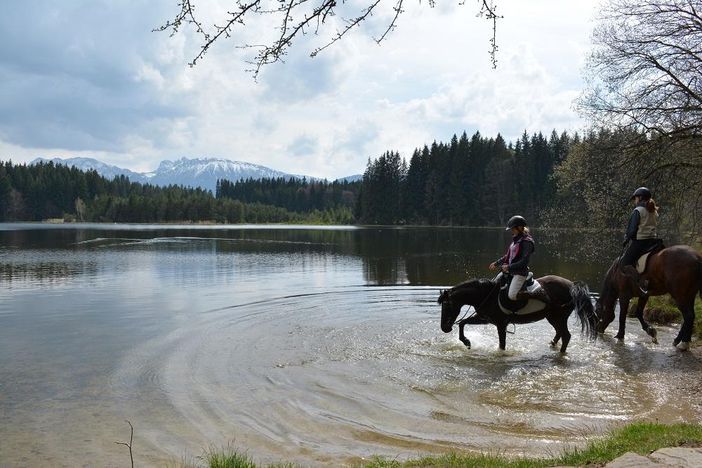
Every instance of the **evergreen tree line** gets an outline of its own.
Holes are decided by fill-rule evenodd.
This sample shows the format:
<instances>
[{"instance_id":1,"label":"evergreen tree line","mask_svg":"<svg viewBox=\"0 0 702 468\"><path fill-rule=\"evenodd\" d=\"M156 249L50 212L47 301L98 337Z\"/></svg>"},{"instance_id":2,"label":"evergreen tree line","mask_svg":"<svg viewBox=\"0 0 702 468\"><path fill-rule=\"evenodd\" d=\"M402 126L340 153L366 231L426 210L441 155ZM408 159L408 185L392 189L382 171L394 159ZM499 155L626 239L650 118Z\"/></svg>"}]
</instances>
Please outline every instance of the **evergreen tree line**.
<instances>
[{"instance_id":1,"label":"evergreen tree line","mask_svg":"<svg viewBox=\"0 0 702 468\"><path fill-rule=\"evenodd\" d=\"M512 214L522 214L534 226L606 229L623 226L630 212L628 196L636 186L649 185L661 207L661 225L678 230L670 234L680 239L698 230L702 217L699 169L684 163L699 154L699 141L695 138L671 147L667 140L625 130L591 130L582 135L552 132L547 139L542 133L524 134L514 143L508 143L499 135L488 139L476 132L470 139L465 132L446 143L437 142L414 151L408 163L396 152L388 152L369 162L362 180L354 183L279 179L244 180L237 183L221 180L214 195L209 191L178 186L161 187L130 182L125 176L107 180L94 171L84 172L72 167L43 163L31 166L0 162L0 221L36 221L53 218L103 222L151 222L208 221L226 223L281 223L467 225L472 226L503 225Z\"/></svg>"},{"instance_id":2,"label":"evergreen tree line","mask_svg":"<svg viewBox=\"0 0 702 468\"><path fill-rule=\"evenodd\" d=\"M476 132L470 139L465 132L459 137L454 135L449 143L435 143L414 151L408 164L395 152L387 152L377 159L369 161L364 175L355 214L360 223L375 224L469 225L473 226L500 225L515 213L520 213L532 222L538 222L542 212L556 200L556 187L552 175L555 167L564 161L570 148L581 139L577 135L571 136L564 132L559 135L554 129L548 139L540 132L530 136L525 132L517 142L507 144L501 135L487 139Z\"/></svg>"},{"instance_id":3,"label":"evergreen tree line","mask_svg":"<svg viewBox=\"0 0 702 468\"><path fill-rule=\"evenodd\" d=\"M331 213L335 218L352 220L353 211L360 186L360 182L337 181L331 182L325 181L309 181L305 179L281 178L248 179L236 182L225 180L218 180L216 187L216 197L238 200L244 203L260 203L280 207L292 212L300 213L319 212Z\"/></svg>"},{"instance_id":4,"label":"evergreen tree line","mask_svg":"<svg viewBox=\"0 0 702 468\"><path fill-rule=\"evenodd\" d=\"M51 162L32 165L17 165L9 161L0 164L0 221L39 221L54 218L82 221L105 222L149 222L210 221L226 223L352 223L351 210L332 209L324 210L312 209L304 213L289 211L282 207L265 204L258 201L248 203L226 197L217 198L209 191L198 188L188 188L180 186L161 187L131 182L124 175L108 180L93 170L84 172L74 167L55 165Z\"/></svg>"}]
</instances>

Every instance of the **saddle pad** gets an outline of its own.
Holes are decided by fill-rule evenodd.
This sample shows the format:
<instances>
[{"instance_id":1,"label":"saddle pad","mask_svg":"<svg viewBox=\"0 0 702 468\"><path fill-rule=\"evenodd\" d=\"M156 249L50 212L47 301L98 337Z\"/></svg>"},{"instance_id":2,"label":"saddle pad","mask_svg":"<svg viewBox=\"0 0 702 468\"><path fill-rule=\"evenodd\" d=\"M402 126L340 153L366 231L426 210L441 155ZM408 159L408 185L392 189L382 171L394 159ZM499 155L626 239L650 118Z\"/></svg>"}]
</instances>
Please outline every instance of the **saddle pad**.
<instances>
[{"instance_id":1,"label":"saddle pad","mask_svg":"<svg viewBox=\"0 0 702 468\"><path fill-rule=\"evenodd\" d=\"M645 270L647 262L649 255L653 252L648 252L643 255L638 259L636 267L638 272L638 273L642 274Z\"/></svg>"},{"instance_id":2,"label":"saddle pad","mask_svg":"<svg viewBox=\"0 0 702 468\"><path fill-rule=\"evenodd\" d=\"M510 310L503 307L501 302L498 296L498 304L503 313L510 315L525 315L539 311L545 308L546 304L540 300L530 299L524 307L515 312ZM534 280L533 285L527 288L527 291L532 292L537 289L541 287L540 283L536 280Z\"/></svg>"}]
</instances>

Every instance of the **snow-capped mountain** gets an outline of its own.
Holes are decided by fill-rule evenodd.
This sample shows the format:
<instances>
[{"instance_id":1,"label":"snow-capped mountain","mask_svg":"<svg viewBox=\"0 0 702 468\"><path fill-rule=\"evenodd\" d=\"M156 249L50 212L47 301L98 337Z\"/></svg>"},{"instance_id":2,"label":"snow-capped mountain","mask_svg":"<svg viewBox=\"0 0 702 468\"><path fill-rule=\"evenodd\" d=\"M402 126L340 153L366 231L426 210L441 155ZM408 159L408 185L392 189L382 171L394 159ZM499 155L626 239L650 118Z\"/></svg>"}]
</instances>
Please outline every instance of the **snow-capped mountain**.
<instances>
[{"instance_id":1,"label":"snow-capped mountain","mask_svg":"<svg viewBox=\"0 0 702 468\"><path fill-rule=\"evenodd\" d=\"M302 178L303 176L289 174L266 167L246 162L212 158L200 158L194 159L182 158L175 161L166 160L162 161L149 182L158 185L168 185L172 184L203 188L215 191L217 179L224 179L234 182L244 179L277 178Z\"/></svg>"},{"instance_id":2,"label":"snow-capped mountain","mask_svg":"<svg viewBox=\"0 0 702 468\"><path fill-rule=\"evenodd\" d=\"M363 178L363 174L356 174L354 175L348 176L337 179L335 180L338 182L354 182L361 181Z\"/></svg>"},{"instance_id":3,"label":"snow-capped mountain","mask_svg":"<svg viewBox=\"0 0 702 468\"><path fill-rule=\"evenodd\" d=\"M147 182L148 178L143 174L135 172L116 166L107 164L92 158L82 158L80 157L64 159L59 158L47 159L39 157L32 161L30 165L37 164L41 162L47 163L52 162L56 165L60 165L72 166L83 171L94 170L107 179L112 179L121 175L127 177L134 182Z\"/></svg>"},{"instance_id":4,"label":"snow-capped mountain","mask_svg":"<svg viewBox=\"0 0 702 468\"><path fill-rule=\"evenodd\" d=\"M49 160L42 158L36 159L29 164L34 164L51 161L55 164L61 164L75 167L82 170L95 170L104 177L111 179L120 175L124 175L134 182L148 183L161 186L174 185L182 185L192 187L200 187L215 192L217 179L224 179L234 182L249 178L257 179L264 178L297 178L301 179L306 176L289 174L266 167L246 162L217 158L201 158L189 159L184 157L176 161L166 160L162 161L156 171L144 173L139 173L115 166L106 164L93 158L56 158ZM308 181L316 178L307 177Z\"/></svg>"}]
</instances>

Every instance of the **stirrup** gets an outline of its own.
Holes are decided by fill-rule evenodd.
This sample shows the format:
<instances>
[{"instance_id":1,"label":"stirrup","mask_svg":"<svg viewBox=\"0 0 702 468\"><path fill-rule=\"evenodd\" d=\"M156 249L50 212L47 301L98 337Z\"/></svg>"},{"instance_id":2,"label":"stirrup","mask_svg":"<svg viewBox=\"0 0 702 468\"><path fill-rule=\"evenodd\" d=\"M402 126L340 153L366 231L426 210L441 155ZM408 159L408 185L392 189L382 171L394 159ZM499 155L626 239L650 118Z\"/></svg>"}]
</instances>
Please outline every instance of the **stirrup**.
<instances>
[{"instance_id":1,"label":"stirrup","mask_svg":"<svg viewBox=\"0 0 702 468\"><path fill-rule=\"evenodd\" d=\"M647 280L641 280L639 284L639 288L642 293L643 293L645 297L649 297L649 281Z\"/></svg>"}]
</instances>

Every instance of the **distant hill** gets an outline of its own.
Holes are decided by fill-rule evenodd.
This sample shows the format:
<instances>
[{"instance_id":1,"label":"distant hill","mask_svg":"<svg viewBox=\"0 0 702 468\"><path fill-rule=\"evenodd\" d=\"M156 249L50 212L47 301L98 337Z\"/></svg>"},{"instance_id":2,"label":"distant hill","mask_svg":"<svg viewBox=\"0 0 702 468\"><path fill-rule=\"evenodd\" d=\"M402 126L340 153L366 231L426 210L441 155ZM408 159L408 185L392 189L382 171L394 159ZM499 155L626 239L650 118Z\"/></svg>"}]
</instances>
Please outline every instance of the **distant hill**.
<instances>
[{"instance_id":1,"label":"distant hill","mask_svg":"<svg viewBox=\"0 0 702 468\"><path fill-rule=\"evenodd\" d=\"M361 181L363 178L363 174L357 174L353 175L337 179L336 180L336 181L341 182L352 182Z\"/></svg>"},{"instance_id":2,"label":"distant hill","mask_svg":"<svg viewBox=\"0 0 702 468\"><path fill-rule=\"evenodd\" d=\"M296 178L301 179L305 177L309 180L317 180L312 177L290 174L259 165L246 162L217 158L200 158L190 159L184 157L174 161L166 160L162 161L156 171L147 173L139 173L115 166L106 164L96 159L90 158L55 158L50 160L43 158L37 158L29 164L51 161L55 164L61 164L75 167L82 170L95 170L101 175L110 179L122 175L135 182L148 183L161 186L180 185L191 187L199 187L215 192L217 179L224 179L234 182L244 179L279 178ZM361 176L349 176L352 178Z\"/></svg>"},{"instance_id":3,"label":"distant hill","mask_svg":"<svg viewBox=\"0 0 702 468\"><path fill-rule=\"evenodd\" d=\"M251 178L255 179L268 178L302 178L303 176L290 174L275 170L267 167L245 162L214 158L200 158L194 159L182 158L175 161L166 160L161 162L158 168L150 178L149 183L163 186L171 184L205 188L214 192L216 187L216 180L225 179L234 182L239 180Z\"/></svg>"},{"instance_id":4,"label":"distant hill","mask_svg":"<svg viewBox=\"0 0 702 468\"><path fill-rule=\"evenodd\" d=\"M83 171L94 170L104 177L110 179L123 175L127 177L134 182L147 182L148 178L143 174L139 173L112 165L109 165L93 158L82 158L80 157L64 159L59 158L47 159L39 157L29 163L31 166L40 162L51 162L68 166L73 166Z\"/></svg>"}]
</instances>

